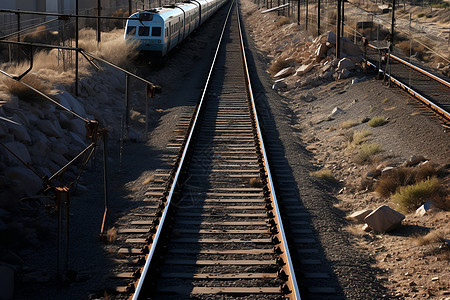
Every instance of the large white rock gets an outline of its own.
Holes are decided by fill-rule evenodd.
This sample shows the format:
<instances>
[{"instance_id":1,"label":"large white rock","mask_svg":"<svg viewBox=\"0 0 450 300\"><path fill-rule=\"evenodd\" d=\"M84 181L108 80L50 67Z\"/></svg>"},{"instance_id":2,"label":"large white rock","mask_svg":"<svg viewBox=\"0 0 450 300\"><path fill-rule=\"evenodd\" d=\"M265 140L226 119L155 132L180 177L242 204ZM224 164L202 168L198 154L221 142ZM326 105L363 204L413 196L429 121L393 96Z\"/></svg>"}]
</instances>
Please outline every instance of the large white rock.
<instances>
[{"instance_id":1,"label":"large white rock","mask_svg":"<svg viewBox=\"0 0 450 300\"><path fill-rule=\"evenodd\" d=\"M284 81L283 79L278 79L280 80L276 80L272 87L272 89L278 91L282 89L287 87L287 85Z\"/></svg>"},{"instance_id":2,"label":"large white rock","mask_svg":"<svg viewBox=\"0 0 450 300\"><path fill-rule=\"evenodd\" d=\"M68 92L64 91L63 93L58 95L59 103L64 106L70 110L71 110L83 117L87 116L86 115L86 112L82 104Z\"/></svg>"},{"instance_id":3,"label":"large white rock","mask_svg":"<svg viewBox=\"0 0 450 300\"><path fill-rule=\"evenodd\" d=\"M426 202L416 210L415 215L419 216L423 216L429 214L431 214L440 210L440 209L437 208L433 202L429 201Z\"/></svg>"},{"instance_id":4,"label":"large white rock","mask_svg":"<svg viewBox=\"0 0 450 300\"><path fill-rule=\"evenodd\" d=\"M303 65L299 67L296 71L295 75L297 76L301 76L307 73L313 69L316 64L315 63L311 63L307 65Z\"/></svg>"},{"instance_id":5,"label":"large white rock","mask_svg":"<svg viewBox=\"0 0 450 300\"><path fill-rule=\"evenodd\" d=\"M274 77L277 78L283 78L288 76L292 74L294 70L294 68L292 67L288 67L286 68L285 68L281 70L276 74L275 75Z\"/></svg>"},{"instance_id":6,"label":"large white rock","mask_svg":"<svg viewBox=\"0 0 450 300\"><path fill-rule=\"evenodd\" d=\"M381 233L387 232L399 226L405 217L406 216L394 210L386 205L382 205L375 210L364 218L364 221L374 230Z\"/></svg>"},{"instance_id":7,"label":"large white rock","mask_svg":"<svg viewBox=\"0 0 450 300\"><path fill-rule=\"evenodd\" d=\"M329 49L325 44L320 44L320 45L315 52L316 58L316 62L320 62L322 58L324 58L326 54Z\"/></svg>"},{"instance_id":8,"label":"large white rock","mask_svg":"<svg viewBox=\"0 0 450 300\"><path fill-rule=\"evenodd\" d=\"M9 149L21 159L27 163L31 163L31 158L29 152L24 144L19 142L9 142L4 145ZM0 147L1 151L4 153L10 163L19 164L20 162L17 158L3 147Z\"/></svg>"},{"instance_id":9,"label":"large white rock","mask_svg":"<svg viewBox=\"0 0 450 300\"><path fill-rule=\"evenodd\" d=\"M346 69L347 70L351 70L355 69L355 65L350 59L346 58L342 58L338 63L338 70L342 70Z\"/></svg>"},{"instance_id":10,"label":"large white rock","mask_svg":"<svg viewBox=\"0 0 450 300\"><path fill-rule=\"evenodd\" d=\"M373 210L371 209L364 209L362 210L361 210L354 212L348 216L348 219L352 220L356 222L361 223L363 222L365 217L370 214Z\"/></svg>"},{"instance_id":11,"label":"large white rock","mask_svg":"<svg viewBox=\"0 0 450 300\"><path fill-rule=\"evenodd\" d=\"M28 196L35 195L42 187L42 182L40 178L30 170L24 167L18 166L20 167L13 167L6 169L6 177L10 180L11 184L10 186L17 195L24 195Z\"/></svg>"}]
</instances>

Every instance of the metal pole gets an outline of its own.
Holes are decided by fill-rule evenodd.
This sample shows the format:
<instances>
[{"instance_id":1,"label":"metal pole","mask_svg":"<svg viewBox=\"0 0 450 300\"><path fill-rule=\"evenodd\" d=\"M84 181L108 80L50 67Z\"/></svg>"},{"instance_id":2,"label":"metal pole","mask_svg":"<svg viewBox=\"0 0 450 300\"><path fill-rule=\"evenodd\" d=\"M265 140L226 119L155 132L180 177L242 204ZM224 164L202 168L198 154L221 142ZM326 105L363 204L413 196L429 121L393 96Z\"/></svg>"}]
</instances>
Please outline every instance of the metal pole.
<instances>
[{"instance_id":1,"label":"metal pole","mask_svg":"<svg viewBox=\"0 0 450 300\"><path fill-rule=\"evenodd\" d=\"M132 4L131 0L128 1L128 5L129 15L133 14L132 13ZM159 0L160 2L159 1L160 5L158 6L161 6L161 0Z\"/></svg>"},{"instance_id":2,"label":"metal pole","mask_svg":"<svg viewBox=\"0 0 450 300\"><path fill-rule=\"evenodd\" d=\"M321 8L321 4L320 0L318 0L318 4L317 19L317 34L319 37L320 33L320 16Z\"/></svg>"},{"instance_id":3,"label":"metal pole","mask_svg":"<svg viewBox=\"0 0 450 300\"><path fill-rule=\"evenodd\" d=\"M299 26L300 24L300 0L298 0L297 15L298 13L298 22L297 22Z\"/></svg>"},{"instance_id":4,"label":"metal pole","mask_svg":"<svg viewBox=\"0 0 450 300\"><path fill-rule=\"evenodd\" d=\"M341 1L343 0L338 0L337 5L337 16L336 35L336 57L339 58L340 58L341 47L340 43L341 29L341 11L340 13L341 7Z\"/></svg>"},{"instance_id":5,"label":"metal pole","mask_svg":"<svg viewBox=\"0 0 450 300\"><path fill-rule=\"evenodd\" d=\"M100 18L97 18L97 43L100 43L101 39L101 37ZM97 0L97 16L100 17L101 15L101 0Z\"/></svg>"},{"instance_id":6,"label":"metal pole","mask_svg":"<svg viewBox=\"0 0 450 300\"><path fill-rule=\"evenodd\" d=\"M76 5L75 32L75 48L79 48L79 31L78 33L79 27L79 20L78 16L79 12L79 0L76 0ZM75 95L78 96L79 94L79 66L78 55L79 55L78 51L76 51L75 56Z\"/></svg>"},{"instance_id":7,"label":"metal pole","mask_svg":"<svg viewBox=\"0 0 450 300\"><path fill-rule=\"evenodd\" d=\"M308 30L308 2L310 1L306 0L306 5L305 9L306 13L305 18L306 30Z\"/></svg>"},{"instance_id":8,"label":"metal pole","mask_svg":"<svg viewBox=\"0 0 450 300\"><path fill-rule=\"evenodd\" d=\"M105 209L102 224L100 235L103 237L106 222L108 206L108 185L107 176L108 172L107 167L107 134L105 131L102 136L103 138L103 160L104 190L104 203Z\"/></svg>"},{"instance_id":9,"label":"metal pole","mask_svg":"<svg viewBox=\"0 0 450 300\"><path fill-rule=\"evenodd\" d=\"M125 107L125 140L127 140L129 136L129 94L130 78L128 74L126 74L126 84Z\"/></svg>"},{"instance_id":10,"label":"metal pole","mask_svg":"<svg viewBox=\"0 0 450 300\"><path fill-rule=\"evenodd\" d=\"M342 36L345 36L344 25L345 21L344 23L344 12L345 2L344 0L340 1L342 2L342 6L341 11L342 14L341 21L342 26L341 29Z\"/></svg>"},{"instance_id":11,"label":"metal pole","mask_svg":"<svg viewBox=\"0 0 450 300\"><path fill-rule=\"evenodd\" d=\"M393 45L394 41L394 33L395 17L395 0L392 0L392 14L391 31L391 39L390 41Z\"/></svg>"},{"instance_id":12,"label":"metal pole","mask_svg":"<svg viewBox=\"0 0 450 300\"><path fill-rule=\"evenodd\" d=\"M20 42L20 38L21 24L21 19L20 12L18 12L17 15L17 26L18 32L17 37L17 41ZM20 47L18 44L17 49L17 60L19 60L20 56Z\"/></svg>"}]
</instances>

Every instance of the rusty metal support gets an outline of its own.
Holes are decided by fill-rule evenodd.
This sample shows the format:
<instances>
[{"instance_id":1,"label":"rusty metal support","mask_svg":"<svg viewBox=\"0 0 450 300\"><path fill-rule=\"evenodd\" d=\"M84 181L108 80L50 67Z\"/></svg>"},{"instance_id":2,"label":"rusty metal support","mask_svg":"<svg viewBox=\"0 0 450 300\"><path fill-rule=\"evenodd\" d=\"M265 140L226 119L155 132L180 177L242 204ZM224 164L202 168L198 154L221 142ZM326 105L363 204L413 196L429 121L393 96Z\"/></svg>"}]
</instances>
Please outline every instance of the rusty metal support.
<instances>
[{"instance_id":1,"label":"rusty metal support","mask_svg":"<svg viewBox=\"0 0 450 300\"><path fill-rule=\"evenodd\" d=\"M68 260L69 238L69 189L64 186L62 187L55 187L55 196L56 206L58 214L58 226L57 249L57 271L58 277L61 281L63 275L68 269ZM65 219L65 226L64 223L64 217Z\"/></svg>"},{"instance_id":2,"label":"rusty metal support","mask_svg":"<svg viewBox=\"0 0 450 300\"><path fill-rule=\"evenodd\" d=\"M76 9L75 14L76 12L75 25L75 48L79 49L79 20L78 16L79 10L79 0L76 0ZM75 51L75 95L78 96L79 94L79 66L78 55L79 55L78 51Z\"/></svg>"},{"instance_id":3,"label":"rusty metal support","mask_svg":"<svg viewBox=\"0 0 450 300\"><path fill-rule=\"evenodd\" d=\"M97 0L97 32L97 43L100 43L101 39L101 26L100 22L101 10L101 0Z\"/></svg>"},{"instance_id":4,"label":"rusty metal support","mask_svg":"<svg viewBox=\"0 0 450 300\"><path fill-rule=\"evenodd\" d=\"M107 132L103 130L102 134L103 144L103 161L104 191L104 207L105 207L100 234L100 237L104 237L104 234L107 217L108 207L108 180L107 157Z\"/></svg>"},{"instance_id":5,"label":"rusty metal support","mask_svg":"<svg viewBox=\"0 0 450 300\"><path fill-rule=\"evenodd\" d=\"M129 137L129 101L130 77L127 73L126 75L126 79L125 102L125 110L124 114L125 114L124 118L125 122L125 139L126 141Z\"/></svg>"}]
</instances>

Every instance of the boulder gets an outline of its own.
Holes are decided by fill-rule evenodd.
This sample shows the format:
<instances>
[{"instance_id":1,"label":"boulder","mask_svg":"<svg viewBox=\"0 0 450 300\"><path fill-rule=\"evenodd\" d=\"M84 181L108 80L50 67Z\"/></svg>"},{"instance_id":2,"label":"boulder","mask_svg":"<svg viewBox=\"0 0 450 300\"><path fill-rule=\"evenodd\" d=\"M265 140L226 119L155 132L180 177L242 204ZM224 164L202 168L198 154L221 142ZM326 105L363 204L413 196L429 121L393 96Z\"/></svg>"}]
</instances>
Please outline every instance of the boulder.
<instances>
[{"instance_id":1,"label":"boulder","mask_svg":"<svg viewBox=\"0 0 450 300\"><path fill-rule=\"evenodd\" d=\"M31 143L31 138L26 127L21 125L17 125L12 123L7 122L9 130L14 136L15 140L18 141L27 143Z\"/></svg>"},{"instance_id":2,"label":"boulder","mask_svg":"<svg viewBox=\"0 0 450 300\"><path fill-rule=\"evenodd\" d=\"M31 158L28 150L24 144L19 142L7 142L9 143L5 143L5 146L22 160L28 163L31 163ZM4 153L8 161L11 163L19 164L20 163L18 159L11 153L4 148L5 147L0 147L2 152Z\"/></svg>"},{"instance_id":3,"label":"boulder","mask_svg":"<svg viewBox=\"0 0 450 300\"><path fill-rule=\"evenodd\" d=\"M369 171L365 174L366 178L371 178L373 179L379 177L381 174L381 170L377 169Z\"/></svg>"},{"instance_id":4,"label":"boulder","mask_svg":"<svg viewBox=\"0 0 450 300\"><path fill-rule=\"evenodd\" d=\"M440 210L440 209L436 207L434 203L430 201L428 201L426 202L416 210L415 215L418 216L423 216L429 214L431 214Z\"/></svg>"},{"instance_id":5,"label":"boulder","mask_svg":"<svg viewBox=\"0 0 450 300\"><path fill-rule=\"evenodd\" d=\"M418 155L412 155L409 160L405 162L405 165L408 167L414 166L422 162L427 161L427 160L424 156Z\"/></svg>"},{"instance_id":6,"label":"boulder","mask_svg":"<svg viewBox=\"0 0 450 300\"><path fill-rule=\"evenodd\" d=\"M82 120L77 118L75 118L68 121L68 129L71 131L81 134L86 134L86 126L85 128L86 123Z\"/></svg>"},{"instance_id":7,"label":"boulder","mask_svg":"<svg viewBox=\"0 0 450 300\"><path fill-rule=\"evenodd\" d=\"M345 69L343 69L339 74L338 79L345 79L349 77L351 73L350 72L349 70Z\"/></svg>"},{"instance_id":8,"label":"boulder","mask_svg":"<svg viewBox=\"0 0 450 300\"><path fill-rule=\"evenodd\" d=\"M297 76L301 76L307 73L313 69L316 64L315 63L311 63L307 65L305 65L305 64L299 67L296 71L295 75Z\"/></svg>"},{"instance_id":9,"label":"boulder","mask_svg":"<svg viewBox=\"0 0 450 300\"><path fill-rule=\"evenodd\" d=\"M321 58L325 58L325 56L328 50L328 47L324 44L320 44L320 45L315 52L316 58L316 62L319 62L323 59Z\"/></svg>"},{"instance_id":10,"label":"boulder","mask_svg":"<svg viewBox=\"0 0 450 300\"><path fill-rule=\"evenodd\" d=\"M280 80L276 80L272 87L272 89L278 91L282 89L287 87L287 85L284 81L283 79L278 79Z\"/></svg>"},{"instance_id":11,"label":"boulder","mask_svg":"<svg viewBox=\"0 0 450 300\"><path fill-rule=\"evenodd\" d=\"M69 93L65 91L57 96L61 105L65 106L65 107L83 117L87 116L86 115L86 112L83 106L80 102L80 101L75 98Z\"/></svg>"},{"instance_id":12,"label":"boulder","mask_svg":"<svg viewBox=\"0 0 450 300\"><path fill-rule=\"evenodd\" d=\"M392 230L400 225L405 216L386 205L382 205L365 217L364 220L371 228L377 232L382 233L387 232Z\"/></svg>"},{"instance_id":13,"label":"boulder","mask_svg":"<svg viewBox=\"0 0 450 300\"><path fill-rule=\"evenodd\" d=\"M333 118L339 115L345 114L346 112L340 108L339 107L335 107L332 111L328 117L331 118Z\"/></svg>"},{"instance_id":14,"label":"boulder","mask_svg":"<svg viewBox=\"0 0 450 300\"><path fill-rule=\"evenodd\" d=\"M355 65L350 59L346 58L342 58L341 61L340 59L337 66L338 70L351 70L355 69Z\"/></svg>"},{"instance_id":15,"label":"boulder","mask_svg":"<svg viewBox=\"0 0 450 300\"><path fill-rule=\"evenodd\" d=\"M342 51L347 54L351 56L361 56L363 53L359 46L354 44L352 41L347 38L343 37L344 38L341 38L342 47Z\"/></svg>"},{"instance_id":16,"label":"boulder","mask_svg":"<svg viewBox=\"0 0 450 300\"><path fill-rule=\"evenodd\" d=\"M370 214L373 210L371 209L364 209L352 213L352 214L348 216L348 219L352 220L356 222L361 223L363 222L365 217Z\"/></svg>"},{"instance_id":17,"label":"boulder","mask_svg":"<svg viewBox=\"0 0 450 300\"><path fill-rule=\"evenodd\" d=\"M30 170L24 167L13 167L6 169L6 175L11 182L10 186L17 195L22 196L24 195L29 196L35 195L39 190L42 186L42 182L40 178Z\"/></svg>"},{"instance_id":18,"label":"boulder","mask_svg":"<svg viewBox=\"0 0 450 300\"><path fill-rule=\"evenodd\" d=\"M336 34L334 32L330 31L329 30L326 34L326 42L331 43L329 44L334 44L335 46L336 42Z\"/></svg>"},{"instance_id":19,"label":"boulder","mask_svg":"<svg viewBox=\"0 0 450 300\"><path fill-rule=\"evenodd\" d=\"M60 137L63 136L63 131L58 122L47 120L40 120L35 123L37 128L48 136L56 137Z\"/></svg>"},{"instance_id":20,"label":"boulder","mask_svg":"<svg viewBox=\"0 0 450 300\"><path fill-rule=\"evenodd\" d=\"M286 77L290 75L294 72L294 68L292 67L288 67L286 68L285 68L279 71L274 77L277 78L282 78Z\"/></svg>"},{"instance_id":21,"label":"boulder","mask_svg":"<svg viewBox=\"0 0 450 300\"><path fill-rule=\"evenodd\" d=\"M57 141L52 143L51 147L53 152L63 155L64 155L68 152L68 148L64 140L65 139L60 139Z\"/></svg>"},{"instance_id":22,"label":"boulder","mask_svg":"<svg viewBox=\"0 0 450 300\"><path fill-rule=\"evenodd\" d=\"M6 265L0 265L0 299L6 299L4 300L13 299L14 293L14 270L10 267L5 264Z\"/></svg>"}]
</instances>

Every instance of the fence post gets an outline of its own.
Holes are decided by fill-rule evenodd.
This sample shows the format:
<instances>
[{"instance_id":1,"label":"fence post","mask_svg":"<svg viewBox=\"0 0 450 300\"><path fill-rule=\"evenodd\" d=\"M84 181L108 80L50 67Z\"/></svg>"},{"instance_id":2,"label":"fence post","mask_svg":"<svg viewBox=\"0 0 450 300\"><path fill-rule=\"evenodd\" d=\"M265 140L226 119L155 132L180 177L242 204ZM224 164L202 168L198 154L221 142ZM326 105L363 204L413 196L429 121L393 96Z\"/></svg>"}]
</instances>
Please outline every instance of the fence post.
<instances>
[{"instance_id":1,"label":"fence post","mask_svg":"<svg viewBox=\"0 0 450 300\"><path fill-rule=\"evenodd\" d=\"M340 58L341 45L340 46L341 24L341 11L340 13L341 7L341 1L343 0L338 0L337 5L337 16L336 35L336 57L339 58Z\"/></svg>"},{"instance_id":2,"label":"fence post","mask_svg":"<svg viewBox=\"0 0 450 300\"><path fill-rule=\"evenodd\" d=\"M298 22L297 22L299 26L300 24L300 0L298 0L298 5L297 9L298 17Z\"/></svg>"},{"instance_id":3,"label":"fence post","mask_svg":"<svg viewBox=\"0 0 450 300\"><path fill-rule=\"evenodd\" d=\"M390 41L393 45L394 43L394 33L395 17L395 0L392 0L392 14L391 31L391 39Z\"/></svg>"},{"instance_id":4,"label":"fence post","mask_svg":"<svg viewBox=\"0 0 450 300\"><path fill-rule=\"evenodd\" d=\"M78 96L79 94L79 67L78 56L79 54L77 49L75 52L75 95ZM79 27L79 20L78 16L79 12L79 0L76 0L76 9L75 14L76 12L75 23L75 48L77 48L78 50L79 44L79 31L78 33Z\"/></svg>"},{"instance_id":5,"label":"fence post","mask_svg":"<svg viewBox=\"0 0 450 300\"><path fill-rule=\"evenodd\" d=\"M97 18L97 43L100 43L101 39L101 34L100 29L101 31L100 24L100 18ZM101 15L101 0L97 0L97 16L100 17Z\"/></svg>"},{"instance_id":6,"label":"fence post","mask_svg":"<svg viewBox=\"0 0 450 300\"><path fill-rule=\"evenodd\" d=\"M125 139L126 141L129 137L129 95L130 81L130 77L127 73L126 75L126 82L125 101Z\"/></svg>"},{"instance_id":7,"label":"fence post","mask_svg":"<svg viewBox=\"0 0 450 300\"><path fill-rule=\"evenodd\" d=\"M320 36L320 18L321 4L320 0L318 0L318 4L317 19L317 35Z\"/></svg>"}]
</instances>

